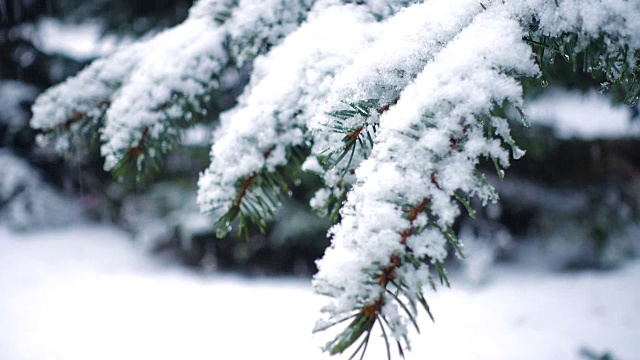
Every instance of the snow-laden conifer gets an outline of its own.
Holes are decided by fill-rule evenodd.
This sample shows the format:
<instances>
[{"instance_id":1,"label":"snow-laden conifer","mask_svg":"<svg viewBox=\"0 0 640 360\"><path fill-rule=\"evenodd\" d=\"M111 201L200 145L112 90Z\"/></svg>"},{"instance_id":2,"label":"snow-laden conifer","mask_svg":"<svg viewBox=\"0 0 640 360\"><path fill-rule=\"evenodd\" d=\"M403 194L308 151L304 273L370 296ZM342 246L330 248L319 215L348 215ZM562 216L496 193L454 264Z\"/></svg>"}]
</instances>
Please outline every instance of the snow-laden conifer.
<instances>
[{"instance_id":1,"label":"snow-laden conifer","mask_svg":"<svg viewBox=\"0 0 640 360\"><path fill-rule=\"evenodd\" d=\"M210 165L200 177L198 200L203 211L216 214L222 237L237 218L245 234L250 220L263 229L289 188L288 170L300 168L318 173L327 185L310 201L312 206L341 220L328 231L333 243L321 261L314 282L315 291L333 297L315 330L341 325L345 328L325 347L331 354L340 353L356 343L355 354L365 352L373 326L379 326L387 344L397 341L401 353L409 345L408 334L421 306L430 314L424 285L448 284L443 261L452 248L461 257L465 256L452 228L463 207L473 216L472 197L485 203L497 200L497 195L478 168L481 162L492 163L501 178L511 159L524 155L510 135L511 119L527 121L523 109L523 79L535 79L544 87L554 61L568 61L576 71L605 74L603 89L614 85L624 88L626 104L636 105L640 94L640 2L619 0L581 0L461 1L428 0L421 3L401 0L342 1L330 0L202 0L196 3L185 23L125 47L42 95L34 107L33 126L47 134L58 133L62 145L74 145L81 138L99 132L106 169L123 170L131 162L143 171L150 158L153 164L176 144L182 129L200 119L226 68L251 60L253 67L251 79L234 108L221 115L219 127L214 131Z\"/></svg>"}]
</instances>

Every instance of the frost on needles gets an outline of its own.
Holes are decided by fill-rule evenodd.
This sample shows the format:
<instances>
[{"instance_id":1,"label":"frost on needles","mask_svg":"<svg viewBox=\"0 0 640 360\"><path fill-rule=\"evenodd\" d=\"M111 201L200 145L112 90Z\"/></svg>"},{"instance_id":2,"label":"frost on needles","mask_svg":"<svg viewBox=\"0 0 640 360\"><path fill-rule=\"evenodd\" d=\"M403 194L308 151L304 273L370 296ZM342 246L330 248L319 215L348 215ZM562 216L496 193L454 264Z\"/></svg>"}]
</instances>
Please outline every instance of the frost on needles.
<instances>
[{"instance_id":1,"label":"frost on needles","mask_svg":"<svg viewBox=\"0 0 640 360\"><path fill-rule=\"evenodd\" d=\"M106 170L113 170L118 177L145 170L178 144L183 129L199 121L226 68L253 62L251 79L234 108L222 114L213 136L210 166L200 175L198 201L203 211L214 214L224 235L236 219L242 232L246 232L250 221L264 229L265 219L274 214L290 183L288 168L299 168L319 174L326 184L311 201L311 206L340 221L328 231L332 241L313 280L314 291L332 297L316 327L317 331L340 325L343 329L324 349L335 355L354 345L354 355L364 354L374 326L379 327L388 348L395 342L401 354L409 345L409 327L417 327L418 308L424 308L431 317L424 286L448 283L442 263L450 249L464 256L452 226L462 207L473 214L469 199L476 197L484 203L497 201L497 195L477 167L484 158L493 162L500 177L511 159L524 155L510 136L510 120L515 117L525 120L521 81L527 77L545 81L550 63L558 59L572 63L575 71L600 72L608 79L602 87L619 86L625 89L625 103L636 106L640 92L640 2L620 0L529 0L513 1L429 0L422 2L396 0L348 1L322 0L198 0L185 23L126 46L41 95L34 107L33 127L41 130L43 140L54 139L61 152L70 150L92 138L100 142Z\"/></svg>"}]
</instances>

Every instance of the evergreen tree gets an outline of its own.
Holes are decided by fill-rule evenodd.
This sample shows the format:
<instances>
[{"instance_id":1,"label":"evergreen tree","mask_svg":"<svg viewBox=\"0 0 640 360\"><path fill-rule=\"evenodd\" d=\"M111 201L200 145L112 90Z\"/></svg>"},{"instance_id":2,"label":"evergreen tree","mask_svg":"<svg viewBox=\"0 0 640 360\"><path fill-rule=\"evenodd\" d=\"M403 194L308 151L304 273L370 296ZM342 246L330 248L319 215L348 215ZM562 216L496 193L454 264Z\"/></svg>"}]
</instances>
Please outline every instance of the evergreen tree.
<instances>
[{"instance_id":1,"label":"evergreen tree","mask_svg":"<svg viewBox=\"0 0 640 360\"><path fill-rule=\"evenodd\" d=\"M575 72L584 72L603 79L601 86L623 94L624 103L635 106L640 95L640 2L633 0L526 0L507 2L499 0L429 0L422 2L399 0L346 1L324 0L199 0L182 24L127 46L85 68L81 73L44 93L33 106L32 126L40 131L42 139L53 139L59 151L71 151L80 144L99 142L105 168L120 178L139 175L150 166L159 166L163 156L178 145L183 131L204 117L212 100L232 78L233 70L252 63L251 79L232 110L224 112L214 133L210 166L200 175L198 199L202 211L217 217L218 235L225 236L235 221L240 233L248 234L251 222L263 231L294 183L297 168L316 173L325 181L310 205L338 223L328 231L333 243L318 263L319 271L312 282L316 291L334 298L314 330L319 331L344 323L348 324L325 349L333 355L355 345L354 355L365 352L374 326L379 326L388 349L396 341L400 355L409 346L408 327L417 327L418 306L431 315L423 287L449 284L443 262L450 249L463 258L463 248L452 228L462 206L473 216L472 197L487 205L498 197L480 169L483 163L492 163L501 179L511 159L525 155L510 135L513 119L528 123L523 107L523 85L534 83L546 88L556 61L568 62Z\"/></svg>"}]
</instances>

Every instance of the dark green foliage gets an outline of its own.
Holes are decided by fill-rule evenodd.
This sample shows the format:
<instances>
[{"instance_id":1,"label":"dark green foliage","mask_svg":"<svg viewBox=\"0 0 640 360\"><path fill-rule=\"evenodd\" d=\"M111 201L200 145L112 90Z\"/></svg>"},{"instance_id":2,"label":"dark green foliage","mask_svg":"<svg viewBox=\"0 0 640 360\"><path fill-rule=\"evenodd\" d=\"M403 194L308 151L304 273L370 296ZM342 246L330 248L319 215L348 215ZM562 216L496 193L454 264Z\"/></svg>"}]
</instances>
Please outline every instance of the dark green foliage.
<instances>
[{"instance_id":1,"label":"dark green foliage","mask_svg":"<svg viewBox=\"0 0 640 360\"><path fill-rule=\"evenodd\" d=\"M239 181L236 185L237 190L232 205L216 222L217 236L221 238L226 236L232 229L232 223L238 218L238 237L249 238L250 223L255 225L262 234L266 234L269 220L273 219L277 211L283 204L284 199L294 195L291 189L300 175L300 168L303 160L308 154L308 148L295 146L288 149L288 157L291 161L287 165L279 167L274 171L265 168ZM265 159L270 154L266 152Z\"/></svg>"},{"instance_id":2,"label":"dark green foliage","mask_svg":"<svg viewBox=\"0 0 640 360\"><path fill-rule=\"evenodd\" d=\"M348 191L349 185L344 179L346 175L353 174L353 160L356 152L363 158L367 158L374 145L374 140L379 125L378 116L388 109L391 104L380 107L380 101L376 99L367 99L347 104L348 108L331 112L327 114L335 119L327 130L332 133L344 134L341 146L325 149L319 159L325 169L339 168L341 179L336 186L338 195L332 191L325 209L321 209L321 215L328 215L329 219L334 223L339 220L339 211ZM346 158L347 163L343 163Z\"/></svg>"},{"instance_id":3,"label":"dark green foliage","mask_svg":"<svg viewBox=\"0 0 640 360\"><path fill-rule=\"evenodd\" d=\"M542 71L542 77L540 83L542 87L547 87L552 79L558 78L556 62L563 61L569 65L573 73L589 74L594 80L599 81L601 92L612 89L618 100L629 106L636 106L640 97L640 51L631 49L618 39L609 37L602 37L595 39L585 40L578 34L570 33L555 37L539 34L535 26L529 35L523 39L530 44L536 54L536 61ZM620 44L612 51L610 45Z\"/></svg>"},{"instance_id":4,"label":"dark green foliage","mask_svg":"<svg viewBox=\"0 0 640 360\"><path fill-rule=\"evenodd\" d=\"M349 108L328 113L328 115L337 119L330 125L329 131L345 135L342 139L342 147L335 149L327 149L324 151L325 157L321 159L322 163L329 167L334 167L348 156L348 162L344 169L344 172L350 171L352 161L358 145L365 159L373 147L375 135L379 124L376 118L372 118L372 109L377 111L379 104L379 99L368 99L357 102L348 104Z\"/></svg>"},{"instance_id":5,"label":"dark green foliage","mask_svg":"<svg viewBox=\"0 0 640 360\"><path fill-rule=\"evenodd\" d=\"M584 347L580 349L579 353L582 358L586 360L618 360L618 358L616 357L611 353L607 351L601 354L598 353L588 348Z\"/></svg>"},{"instance_id":6,"label":"dark green foliage","mask_svg":"<svg viewBox=\"0 0 640 360\"><path fill-rule=\"evenodd\" d=\"M120 154L121 161L112 169L112 173L118 181L123 181L125 177L135 174L136 180L141 180L144 172L150 168L159 171L164 156L177 147L183 130L193 125L201 122L203 118L207 116L211 101L211 96L206 92L195 99L188 98L185 94L175 93L172 97L172 103L162 105L157 111L163 112L167 125L163 133L158 136L148 136L149 129L145 127L142 132L137 144ZM172 116L168 109L173 107L180 107L181 116Z\"/></svg>"},{"instance_id":7,"label":"dark green foliage","mask_svg":"<svg viewBox=\"0 0 640 360\"><path fill-rule=\"evenodd\" d=\"M50 13L65 17L70 21L85 21L90 18L97 18L106 23L108 31L121 33L129 36L134 35L139 36L156 29L169 27L177 24L186 18L189 9L193 3L193 0L138 0L134 1L124 0L97 0L93 1L73 0L51 0L40 2L49 5Z\"/></svg>"}]
</instances>

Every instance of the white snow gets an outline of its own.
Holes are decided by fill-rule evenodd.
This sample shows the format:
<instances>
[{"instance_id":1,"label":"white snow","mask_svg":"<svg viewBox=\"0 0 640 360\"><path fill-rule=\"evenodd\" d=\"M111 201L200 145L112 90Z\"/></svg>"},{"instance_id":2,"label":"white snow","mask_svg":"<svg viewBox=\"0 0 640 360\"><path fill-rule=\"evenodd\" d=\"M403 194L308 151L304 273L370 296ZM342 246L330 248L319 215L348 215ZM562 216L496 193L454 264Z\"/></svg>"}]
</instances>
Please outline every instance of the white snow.
<instances>
[{"instance_id":1,"label":"white snow","mask_svg":"<svg viewBox=\"0 0 640 360\"><path fill-rule=\"evenodd\" d=\"M200 176L198 202L204 212L220 207L223 213L232 207L236 197L235 187L238 182L264 169L271 171L287 162L287 148L304 143L305 124L316 114L321 111L319 99L327 98L335 74L351 63L353 54L349 55L349 49L362 47L377 30L372 18L362 7L347 5L329 8L303 25L266 56L258 57L254 63L253 77L239 99L239 103L233 110L223 113L220 118L221 126L215 130L210 167Z\"/></svg>"},{"instance_id":2,"label":"white snow","mask_svg":"<svg viewBox=\"0 0 640 360\"><path fill-rule=\"evenodd\" d=\"M544 33L553 34L577 30L582 33L592 35L599 34L611 37L615 39L623 39L632 48L640 48L640 16L640 2L623 0L560 0L556 1L542 0L522 0L520 1L505 2L506 6L510 8L523 19L534 14L539 20L541 29Z\"/></svg>"},{"instance_id":3,"label":"white snow","mask_svg":"<svg viewBox=\"0 0 640 360\"><path fill-rule=\"evenodd\" d=\"M482 10L477 1L469 0L454 2L446 0L433 0L415 5L401 12L384 23L383 28L375 42L358 53L353 64L337 75L329 103L334 107L342 102L351 102L367 99L381 99L383 105L393 102L404 88L409 84L424 67L444 47Z\"/></svg>"},{"instance_id":4,"label":"white snow","mask_svg":"<svg viewBox=\"0 0 640 360\"><path fill-rule=\"evenodd\" d=\"M85 61L110 54L118 47L132 41L129 39L119 38L113 35L104 35L104 25L99 22L69 23L64 23L57 19L45 17L38 21L35 25L29 25L23 29L23 36L30 38L37 47L42 51L49 54L56 54L61 55L81 61Z\"/></svg>"},{"instance_id":5,"label":"white snow","mask_svg":"<svg viewBox=\"0 0 640 360\"><path fill-rule=\"evenodd\" d=\"M71 228L16 234L0 227L0 358L4 360L167 359L330 359L319 351L322 340L312 338L311 331L323 299L313 294L307 281L299 279L248 279L232 275L201 274L163 263L162 258L146 255L132 245L123 232L105 226L79 225ZM496 269L490 284L484 287L473 287L453 277L453 288L426 294L437 322L432 324L425 315L420 317L422 334L413 337L413 348L406 360L431 358L477 360L580 359L577 352L582 345L601 353L609 351L622 360L636 360L640 355L640 287L640 260L613 271L554 274L514 267ZM382 340L374 335L366 359L386 359Z\"/></svg>"},{"instance_id":6,"label":"white snow","mask_svg":"<svg viewBox=\"0 0 640 360\"><path fill-rule=\"evenodd\" d=\"M100 150L105 157L105 169L110 170L121 160L128 149L135 146L144 145L145 137L156 139L172 135L177 138L182 132L178 126L170 126L172 120L183 117L188 120L205 109L199 99L204 97L219 85L213 74L218 74L227 60L221 45L224 34L214 25L213 19L201 18L190 18L189 20L148 40L144 49L145 56L141 58L135 70L126 83L122 85L106 113L106 121L100 137L105 141ZM192 109L189 116L185 115L185 106ZM160 143L162 148L170 146Z\"/></svg>"},{"instance_id":7,"label":"white snow","mask_svg":"<svg viewBox=\"0 0 640 360\"><path fill-rule=\"evenodd\" d=\"M578 138L590 140L595 139L636 137L640 135L640 123L630 121L631 111L627 106L613 106L607 96L594 91L586 93L571 92L554 89L528 104L527 109L531 122L551 127L562 138Z\"/></svg>"},{"instance_id":8,"label":"white snow","mask_svg":"<svg viewBox=\"0 0 640 360\"><path fill-rule=\"evenodd\" d=\"M0 356L2 360L143 359L250 359L269 354L269 358L290 359L321 359L320 350L313 343L310 335L316 314L316 301L306 282L269 280L254 281L232 276L206 276L162 264L160 259L146 256L131 244L124 233L107 227L79 226L74 228L18 234L0 228Z\"/></svg>"}]
</instances>

